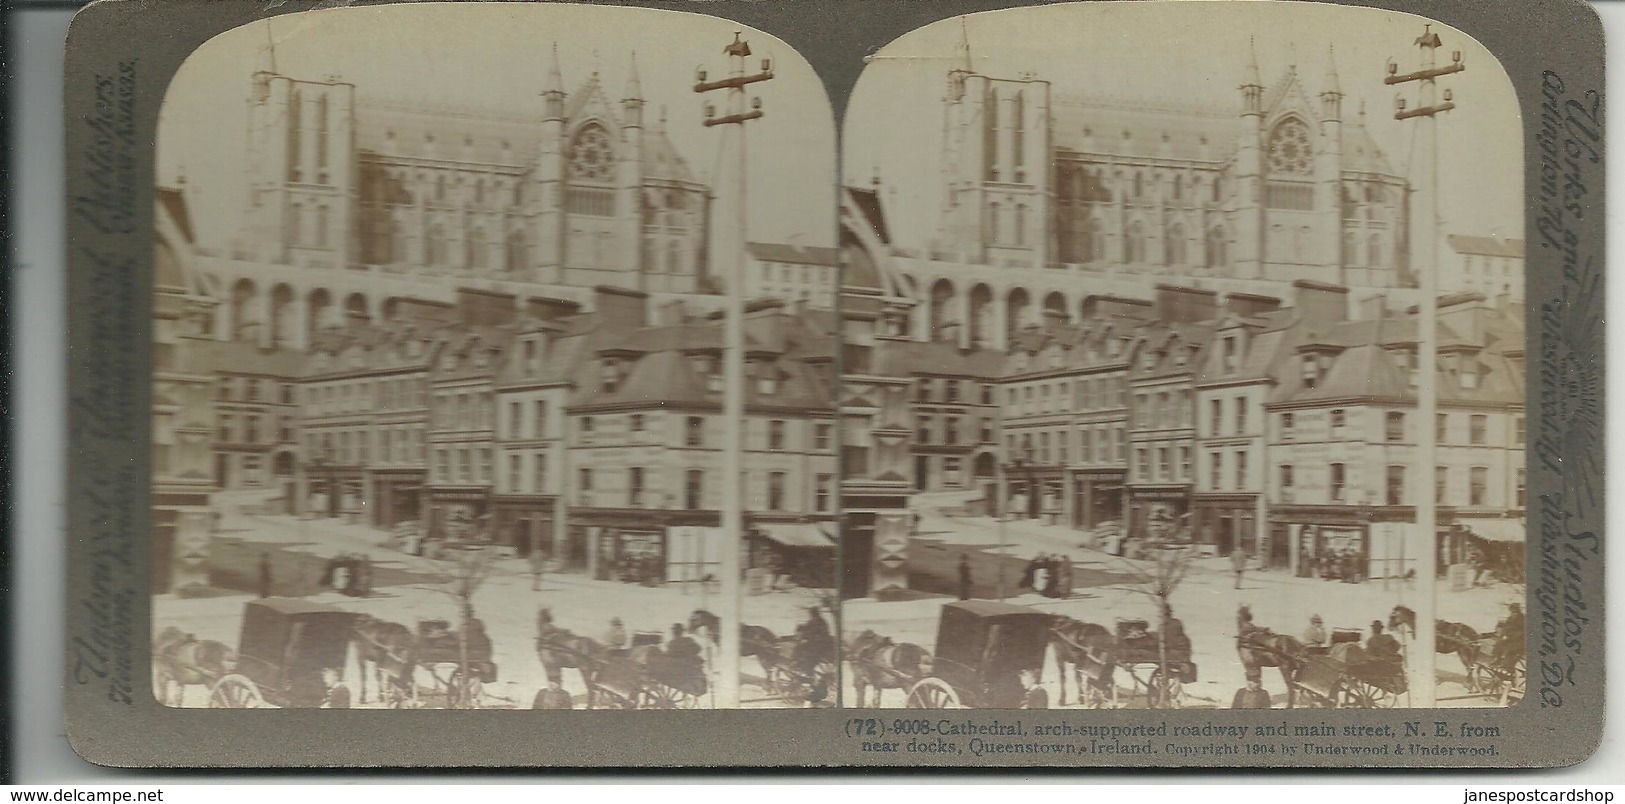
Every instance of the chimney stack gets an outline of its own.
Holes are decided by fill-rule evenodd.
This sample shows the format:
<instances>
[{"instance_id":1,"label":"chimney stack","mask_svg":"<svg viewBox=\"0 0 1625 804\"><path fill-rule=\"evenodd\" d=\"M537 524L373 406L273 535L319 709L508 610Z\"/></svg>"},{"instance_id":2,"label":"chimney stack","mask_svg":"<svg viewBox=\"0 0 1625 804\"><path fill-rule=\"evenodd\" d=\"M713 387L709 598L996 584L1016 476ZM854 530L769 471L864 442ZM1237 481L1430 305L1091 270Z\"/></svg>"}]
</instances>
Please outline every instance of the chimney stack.
<instances>
[{"instance_id":1,"label":"chimney stack","mask_svg":"<svg viewBox=\"0 0 1625 804\"><path fill-rule=\"evenodd\" d=\"M1213 320L1218 317L1217 291L1180 287L1160 284L1155 287L1155 309L1158 319L1165 322L1193 323Z\"/></svg>"},{"instance_id":2,"label":"chimney stack","mask_svg":"<svg viewBox=\"0 0 1625 804\"><path fill-rule=\"evenodd\" d=\"M1232 292L1226 295L1225 305L1226 310L1233 314L1241 317L1248 318L1276 311L1282 307L1280 298L1242 292Z\"/></svg>"},{"instance_id":3,"label":"chimney stack","mask_svg":"<svg viewBox=\"0 0 1625 804\"><path fill-rule=\"evenodd\" d=\"M555 322L579 314L582 304L570 300L545 297L530 297L525 300L525 310L528 316L542 321Z\"/></svg>"}]
</instances>

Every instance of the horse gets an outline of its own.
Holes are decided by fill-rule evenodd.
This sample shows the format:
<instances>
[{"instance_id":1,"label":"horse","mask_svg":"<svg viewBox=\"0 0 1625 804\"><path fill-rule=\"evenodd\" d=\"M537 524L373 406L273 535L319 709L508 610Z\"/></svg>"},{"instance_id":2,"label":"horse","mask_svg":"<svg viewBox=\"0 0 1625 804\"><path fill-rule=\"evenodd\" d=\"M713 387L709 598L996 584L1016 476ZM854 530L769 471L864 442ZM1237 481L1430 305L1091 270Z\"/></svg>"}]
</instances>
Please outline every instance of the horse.
<instances>
[{"instance_id":1,"label":"horse","mask_svg":"<svg viewBox=\"0 0 1625 804\"><path fill-rule=\"evenodd\" d=\"M1295 703L1295 681L1301 668L1308 658L1307 648L1296 638L1253 625L1249 606L1243 605L1238 609L1237 622L1237 649L1239 658L1248 674L1260 673L1263 667L1275 667L1280 670L1287 693L1287 708L1293 708Z\"/></svg>"},{"instance_id":2,"label":"horse","mask_svg":"<svg viewBox=\"0 0 1625 804\"><path fill-rule=\"evenodd\" d=\"M915 643L899 643L866 629L855 637L846 647L846 655L851 666L857 706L864 706L867 689L874 689L873 707L881 708L883 691L887 689L898 689L906 692L916 683L931 672L932 655Z\"/></svg>"},{"instance_id":3,"label":"horse","mask_svg":"<svg viewBox=\"0 0 1625 804\"><path fill-rule=\"evenodd\" d=\"M155 636L153 653L155 697L165 706L184 707L186 688L195 685L209 686L236 670L237 652L225 644L215 640L199 640L193 635L171 625Z\"/></svg>"},{"instance_id":4,"label":"horse","mask_svg":"<svg viewBox=\"0 0 1625 804\"><path fill-rule=\"evenodd\" d=\"M587 694L586 706L590 709L594 707L595 679L596 673L610 657L610 650L589 637L581 636L554 625L550 609L544 608L538 611L538 632L535 643L538 657L550 677L566 668L573 668L578 670Z\"/></svg>"},{"instance_id":5,"label":"horse","mask_svg":"<svg viewBox=\"0 0 1625 804\"><path fill-rule=\"evenodd\" d=\"M1477 686L1477 671L1481 650L1481 640L1488 636L1465 624L1436 619L1435 632L1435 654L1456 654L1463 665L1469 684ZM1403 605L1396 605L1390 615L1388 622L1390 630L1406 634L1407 641L1415 639L1417 617L1415 611Z\"/></svg>"},{"instance_id":6,"label":"horse","mask_svg":"<svg viewBox=\"0 0 1625 804\"><path fill-rule=\"evenodd\" d=\"M386 700L386 695L398 706L407 699L415 697L416 691L414 682L416 637L413 631L404 625L364 615L356 620L351 632L351 642L355 649L360 680L358 703L366 703L369 662L379 701Z\"/></svg>"},{"instance_id":7,"label":"horse","mask_svg":"<svg viewBox=\"0 0 1625 804\"><path fill-rule=\"evenodd\" d=\"M1100 625L1081 621L1065 615L1051 615L1049 626L1049 645L1054 650L1060 687L1058 706L1066 705L1066 665L1070 663L1073 667L1080 703L1084 700L1086 686L1091 698L1098 706L1109 702L1115 704L1116 692L1113 676L1115 665L1116 639L1110 629ZM1090 670L1087 685L1084 680L1086 668Z\"/></svg>"}]
</instances>

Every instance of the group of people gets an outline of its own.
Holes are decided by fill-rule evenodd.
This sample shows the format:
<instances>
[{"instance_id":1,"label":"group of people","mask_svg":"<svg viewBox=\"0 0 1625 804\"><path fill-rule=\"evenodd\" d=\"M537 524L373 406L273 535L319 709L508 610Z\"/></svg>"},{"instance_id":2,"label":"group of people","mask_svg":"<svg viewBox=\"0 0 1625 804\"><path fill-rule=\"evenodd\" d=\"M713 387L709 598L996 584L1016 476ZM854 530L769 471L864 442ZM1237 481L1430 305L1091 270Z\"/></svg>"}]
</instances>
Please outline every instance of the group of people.
<instances>
[{"instance_id":1,"label":"group of people","mask_svg":"<svg viewBox=\"0 0 1625 804\"><path fill-rule=\"evenodd\" d=\"M1027 563L1017 588L1031 589L1047 597L1054 598L1064 598L1069 596L1072 586L1073 565L1068 555L1050 556L1040 552Z\"/></svg>"}]
</instances>

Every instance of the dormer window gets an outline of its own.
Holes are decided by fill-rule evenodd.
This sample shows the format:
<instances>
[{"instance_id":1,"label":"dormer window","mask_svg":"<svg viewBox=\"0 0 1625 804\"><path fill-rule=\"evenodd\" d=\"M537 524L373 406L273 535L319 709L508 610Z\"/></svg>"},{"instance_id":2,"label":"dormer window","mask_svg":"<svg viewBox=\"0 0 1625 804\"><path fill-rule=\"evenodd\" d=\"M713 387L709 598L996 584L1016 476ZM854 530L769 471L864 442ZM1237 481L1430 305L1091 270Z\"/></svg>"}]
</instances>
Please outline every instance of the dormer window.
<instances>
[{"instance_id":1,"label":"dormer window","mask_svg":"<svg viewBox=\"0 0 1625 804\"><path fill-rule=\"evenodd\" d=\"M1459 375L1461 389L1472 390L1479 388L1479 380L1478 365L1468 360L1463 367Z\"/></svg>"},{"instance_id":2,"label":"dormer window","mask_svg":"<svg viewBox=\"0 0 1625 804\"><path fill-rule=\"evenodd\" d=\"M772 395L777 393L779 386L779 380L776 371L769 369L757 377L757 387L758 393L766 395Z\"/></svg>"},{"instance_id":3,"label":"dormer window","mask_svg":"<svg viewBox=\"0 0 1625 804\"><path fill-rule=\"evenodd\" d=\"M1317 387L1320 376L1320 369L1317 359L1312 355L1304 355L1302 358L1302 372L1303 384L1305 388L1310 389Z\"/></svg>"},{"instance_id":4,"label":"dormer window","mask_svg":"<svg viewBox=\"0 0 1625 804\"><path fill-rule=\"evenodd\" d=\"M1223 370L1226 372L1233 372L1237 370L1239 358L1238 344L1236 336L1227 336L1223 342Z\"/></svg>"},{"instance_id":5,"label":"dormer window","mask_svg":"<svg viewBox=\"0 0 1625 804\"><path fill-rule=\"evenodd\" d=\"M1156 364L1156 353L1148 349L1141 354L1141 368L1144 370L1150 370L1154 368Z\"/></svg>"},{"instance_id":6,"label":"dormer window","mask_svg":"<svg viewBox=\"0 0 1625 804\"><path fill-rule=\"evenodd\" d=\"M600 364L600 390L604 393L612 393L619 389L622 379L622 371L619 361L612 359L603 359Z\"/></svg>"}]
</instances>

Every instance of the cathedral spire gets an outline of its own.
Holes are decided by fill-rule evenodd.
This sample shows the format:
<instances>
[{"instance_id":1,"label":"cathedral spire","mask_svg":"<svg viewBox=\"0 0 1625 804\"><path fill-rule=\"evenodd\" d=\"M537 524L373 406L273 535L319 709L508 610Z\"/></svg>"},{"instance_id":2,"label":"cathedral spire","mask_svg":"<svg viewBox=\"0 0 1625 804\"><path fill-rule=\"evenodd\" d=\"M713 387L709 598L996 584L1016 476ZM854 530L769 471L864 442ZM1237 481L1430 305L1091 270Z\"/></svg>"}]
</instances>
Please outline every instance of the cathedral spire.
<instances>
[{"instance_id":1,"label":"cathedral spire","mask_svg":"<svg viewBox=\"0 0 1625 804\"><path fill-rule=\"evenodd\" d=\"M556 41L553 46L550 58L550 66L542 94L544 98L544 114L547 119L562 119L564 115L563 108L565 96L559 64Z\"/></svg>"},{"instance_id":2,"label":"cathedral spire","mask_svg":"<svg viewBox=\"0 0 1625 804\"><path fill-rule=\"evenodd\" d=\"M961 35L960 40L955 47L955 59L958 63L957 68L966 72L974 72L969 45L966 18L961 15Z\"/></svg>"},{"instance_id":3,"label":"cathedral spire","mask_svg":"<svg viewBox=\"0 0 1625 804\"><path fill-rule=\"evenodd\" d=\"M1336 94L1341 95L1340 85L1336 65L1335 46L1329 46L1328 55L1327 70L1322 87L1322 95Z\"/></svg>"},{"instance_id":4,"label":"cathedral spire","mask_svg":"<svg viewBox=\"0 0 1625 804\"><path fill-rule=\"evenodd\" d=\"M1248 61L1244 71L1243 82L1239 87L1242 97L1243 115L1260 115L1262 111L1262 85L1253 40L1249 37Z\"/></svg>"},{"instance_id":5,"label":"cathedral spire","mask_svg":"<svg viewBox=\"0 0 1625 804\"><path fill-rule=\"evenodd\" d=\"M1261 86L1261 80L1256 51L1253 38L1249 37L1249 57L1244 76L1244 82L1243 86Z\"/></svg>"},{"instance_id":6,"label":"cathedral spire","mask_svg":"<svg viewBox=\"0 0 1625 804\"><path fill-rule=\"evenodd\" d=\"M642 100L642 90L637 65L636 54L634 50L631 55L630 68L624 94L622 100Z\"/></svg>"},{"instance_id":7,"label":"cathedral spire","mask_svg":"<svg viewBox=\"0 0 1625 804\"><path fill-rule=\"evenodd\" d=\"M544 88L544 93L563 93L563 86L556 42L552 46L549 69Z\"/></svg>"}]
</instances>

